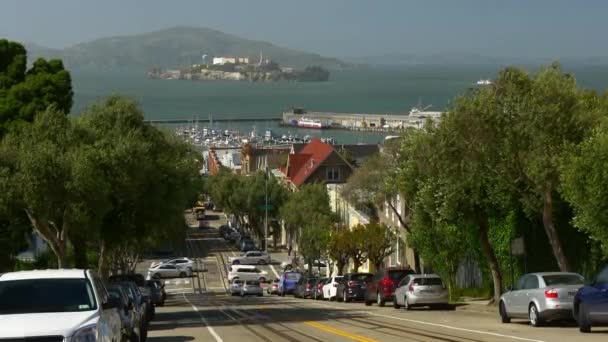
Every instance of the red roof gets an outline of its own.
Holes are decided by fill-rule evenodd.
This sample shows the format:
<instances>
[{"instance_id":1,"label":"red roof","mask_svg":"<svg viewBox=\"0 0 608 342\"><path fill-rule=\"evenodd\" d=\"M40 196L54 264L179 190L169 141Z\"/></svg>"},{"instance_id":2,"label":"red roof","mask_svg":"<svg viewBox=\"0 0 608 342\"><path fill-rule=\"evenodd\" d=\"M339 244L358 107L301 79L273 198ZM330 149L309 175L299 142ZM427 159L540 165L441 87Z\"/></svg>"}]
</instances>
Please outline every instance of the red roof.
<instances>
[{"instance_id":1,"label":"red roof","mask_svg":"<svg viewBox=\"0 0 608 342\"><path fill-rule=\"evenodd\" d=\"M289 164L287 168L287 174L286 175L296 187L298 187L305 182L316 169L330 156L334 149L331 145L323 142L319 138L314 138L298 153L289 155Z\"/></svg>"}]
</instances>

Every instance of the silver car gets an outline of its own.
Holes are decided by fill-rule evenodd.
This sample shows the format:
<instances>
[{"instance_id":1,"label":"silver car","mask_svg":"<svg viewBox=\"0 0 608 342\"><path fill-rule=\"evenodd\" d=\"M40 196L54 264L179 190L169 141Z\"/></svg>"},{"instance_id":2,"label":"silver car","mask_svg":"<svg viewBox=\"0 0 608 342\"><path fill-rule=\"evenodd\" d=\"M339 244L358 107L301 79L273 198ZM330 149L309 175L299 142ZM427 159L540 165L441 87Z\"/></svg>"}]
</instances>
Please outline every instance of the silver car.
<instances>
[{"instance_id":1,"label":"silver car","mask_svg":"<svg viewBox=\"0 0 608 342\"><path fill-rule=\"evenodd\" d=\"M265 265L271 263L271 259L270 254L263 251L248 251L240 256L234 257L229 257L229 262L234 265L242 264L245 265Z\"/></svg>"},{"instance_id":2,"label":"silver car","mask_svg":"<svg viewBox=\"0 0 608 342\"><path fill-rule=\"evenodd\" d=\"M516 318L529 319L530 323L535 327L542 326L544 322L553 320L568 319L573 319L572 313L574 297L578 289L584 285L584 279L581 275L576 273L556 272L548 272L544 273L533 273L522 276L517 282L514 289L508 289L506 293L501 296L499 304L499 313L503 323L509 323L512 318Z\"/></svg>"},{"instance_id":3,"label":"silver car","mask_svg":"<svg viewBox=\"0 0 608 342\"><path fill-rule=\"evenodd\" d=\"M235 296L236 295L240 295L241 291L241 288L244 282L243 280L239 279L234 279L230 285L230 291L231 295Z\"/></svg>"},{"instance_id":4,"label":"silver car","mask_svg":"<svg viewBox=\"0 0 608 342\"><path fill-rule=\"evenodd\" d=\"M428 306L432 308L448 307L448 292L439 276L434 274L423 275L419 274L411 274L403 278L398 285L395 291L395 297L392 305L397 309L403 306L407 310L416 306Z\"/></svg>"},{"instance_id":5,"label":"silver car","mask_svg":"<svg viewBox=\"0 0 608 342\"><path fill-rule=\"evenodd\" d=\"M250 295L263 296L263 291L260 285L260 282L255 280L246 280L241 288L240 293L241 297L242 297Z\"/></svg>"}]
</instances>

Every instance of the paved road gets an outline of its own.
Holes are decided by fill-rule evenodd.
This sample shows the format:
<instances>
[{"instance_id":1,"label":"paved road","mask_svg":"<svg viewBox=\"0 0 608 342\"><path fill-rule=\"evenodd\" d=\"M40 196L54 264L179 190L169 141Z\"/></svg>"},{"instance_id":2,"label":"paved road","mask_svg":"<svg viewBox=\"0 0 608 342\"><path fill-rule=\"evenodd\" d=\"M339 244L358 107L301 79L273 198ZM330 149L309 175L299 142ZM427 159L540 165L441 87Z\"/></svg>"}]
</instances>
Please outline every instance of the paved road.
<instances>
[{"instance_id":1,"label":"paved road","mask_svg":"<svg viewBox=\"0 0 608 342\"><path fill-rule=\"evenodd\" d=\"M496 314L468 308L458 308L453 311L431 311L424 309L408 311L391 308L367 307L360 303L341 303L272 296L241 298L227 295L225 289L225 267L223 263L232 252L229 245L217 237L217 231L212 228L207 231L189 234L191 239L188 251L201 259L208 271L200 274L201 287L207 291L198 292L198 278L170 280L167 285L170 294L166 306L157 309L156 319L151 323L149 337L151 341L266 341L270 342L291 341L358 341L362 342L381 341L460 341L467 342L490 341L608 341L608 328L589 335L581 335L573 325L558 325L545 328L533 328L524 322L501 325ZM263 266L266 271L273 273L271 266ZM211 226L218 226L221 220L215 220Z\"/></svg>"}]
</instances>

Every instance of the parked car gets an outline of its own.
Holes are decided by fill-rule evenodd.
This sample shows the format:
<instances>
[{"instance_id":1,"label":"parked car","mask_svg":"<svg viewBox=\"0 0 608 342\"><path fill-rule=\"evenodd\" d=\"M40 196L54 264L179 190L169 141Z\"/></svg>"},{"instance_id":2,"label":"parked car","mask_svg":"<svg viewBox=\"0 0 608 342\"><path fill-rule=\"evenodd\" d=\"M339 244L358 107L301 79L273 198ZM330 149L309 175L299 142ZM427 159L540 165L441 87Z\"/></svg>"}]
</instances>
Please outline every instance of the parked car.
<instances>
[{"instance_id":1,"label":"parked car","mask_svg":"<svg viewBox=\"0 0 608 342\"><path fill-rule=\"evenodd\" d=\"M155 267L161 265L174 265L182 269L186 270L187 274L187 275L191 275L193 272L197 270L197 266L196 261L188 258L182 257L184 258L177 258L164 260L157 262L151 264L151 267Z\"/></svg>"},{"instance_id":2,"label":"parked car","mask_svg":"<svg viewBox=\"0 0 608 342\"><path fill-rule=\"evenodd\" d=\"M244 240L252 240L251 236L245 233L239 232L234 241L237 247L240 249L241 243Z\"/></svg>"},{"instance_id":3,"label":"parked car","mask_svg":"<svg viewBox=\"0 0 608 342\"><path fill-rule=\"evenodd\" d=\"M169 278L173 278L177 277L184 278L188 276L188 274L186 270L179 267L175 265L167 264L164 264L153 267L148 268L148 279L155 278L153 279Z\"/></svg>"},{"instance_id":4,"label":"parked car","mask_svg":"<svg viewBox=\"0 0 608 342\"><path fill-rule=\"evenodd\" d=\"M147 338L147 330L149 322L147 319L147 303L135 283L131 281L113 280L111 279L111 284L116 284L122 287L125 291L130 300L133 304L133 310L137 315L139 319L140 325L140 341L145 341Z\"/></svg>"},{"instance_id":5,"label":"parked car","mask_svg":"<svg viewBox=\"0 0 608 342\"><path fill-rule=\"evenodd\" d=\"M154 305L159 306L164 306L164 305L166 298L166 293L164 288L164 284L159 280L157 279L155 280L146 280L145 282L145 286L149 288L150 288L152 294L152 298Z\"/></svg>"},{"instance_id":6,"label":"parked car","mask_svg":"<svg viewBox=\"0 0 608 342\"><path fill-rule=\"evenodd\" d=\"M246 281L249 280L256 280L261 282L265 282L267 278L267 272L260 270L254 266L248 265L232 265L228 274L228 280L231 281L235 279L241 279Z\"/></svg>"},{"instance_id":7,"label":"parked car","mask_svg":"<svg viewBox=\"0 0 608 342\"><path fill-rule=\"evenodd\" d=\"M154 319L155 315L155 307L153 301L151 292L149 288L145 287L140 287L138 288L143 298L143 299L146 303L146 319L148 322Z\"/></svg>"},{"instance_id":8,"label":"parked car","mask_svg":"<svg viewBox=\"0 0 608 342\"><path fill-rule=\"evenodd\" d=\"M320 278L316 277L302 277L298 282L297 286L294 292L294 297L299 298L309 298L313 293L313 289L314 291L313 284Z\"/></svg>"},{"instance_id":9,"label":"parked car","mask_svg":"<svg viewBox=\"0 0 608 342\"><path fill-rule=\"evenodd\" d=\"M518 318L529 319L531 325L536 327L541 326L547 321L573 318L572 313L574 300L577 290L584 286L584 278L576 273L552 272L550 273L533 273L522 276L517 282L514 288L503 294L500 299L499 306L499 313L503 323L509 323L512 318Z\"/></svg>"},{"instance_id":10,"label":"parked car","mask_svg":"<svg viewBox=\"0 0 608 342\"><path fill-rule=\"evenodd\" d=\"M244 282L244 280L240 279L234 279L230 284L230 290L229 288L230 293L232 296L239 295L240 293L241 288Z\"/></svg>"},{"instance_id":11,"label":"parked car","mask_svg":"<svg viewBox=\"0 0 608 342\"><path fill-rule=\"evenodd\" d=\"M400 281L394 294L393 305L396 309L403 307L407 310L416 306L427 306L431 308L448 308L449 295L447 290L439 276L434 274L412 274L405 277Z\"/></svg>"},{"instance_id":12,"label":"parked car","mask_svg":"<svg viewBox=\"0 0 608 342\"><path fill-rule=\"evenodd\" d=\"M234 265L243 264L247 264L264 265L269 264L271 260L271 255L263 251L249 251L239 256L233 257L229 257L229 262Z\"/></svg>"},{"instance_id":13,"label":"parked car","mask_svg":"<svg viewBox=\"0 0 608 342\"><path fill-rule=\"evenodd\" d=\"M580 331L584 333L590 333L593 326L608 326L608 264L598 274L595 279L586 286L579 289L575 295L574 299L573 316L577 319Z\"/></svg>"},{"instance_id":14,"label":"parked car","mask_svg":"<svg viewBox=\"0 0 608 342\"><path fill-rule=\"evenodd\" d=\"M327 262L323 260L314 260L312 264L312 268L310 271L313 274L326 274ZM309 267L308 263L306 263L303 267L303 268L305 272L309 271Z\"/></svg>"},{"instance_id":15,"label":"parked car","mask_svg":"<svg viewBox=\"0 0 608 342\"><path fill-rule=\"evenodd\" d=\"M99 277L93 271L73 269L61 269L59 270L39 270L4 273L0 275L0 316L3 323L0 332L0 338L12 341L90 341L120 341L122 337L122 324L118 309L110 299L106 289Z\"/></svg>"},{"instance_id":16,"label":"parked car","mask_svg":"<svg viewBox=\"0 0 608 342\"><path fill-rule=\"evenodd\" d=\"M364 299L365 295L366 287L373 277L373 274L369 273L347 273L344 277L342 282L340 282L337 289L338 299L340 301L349 302L352 300L360 300Z\"/></svg>"},{"instance_id":17,"label":"parked car","mask_svg":"<svg viewBox=\"0 0 608 342\"><path fill-rule=\"evenodd\" d=\"M281 296L285 296L285 294L293 294L296 288L298 282L302 276L302 273L289 271L288 272L284 272L281 276L279 280L278 290Z\"/></svg>"},{"instance_id":18,"label":"parked car","mask_svg":"<svg viewBox=\"0 0 608 342\"><path fill-rule=\"evenodd\" d=\"M412 269L397 267L387 267L387 268L377 271L371 281L367 286L365 293L365 305L371 305L374 301L380 306L384 306L386 302L392 301L395 290L400 282L405 276L416 273Z\"/></svg>"},{"instance_id":19,"label":"parked car","mask_svg":"<svg viewBox=\"0 0 608 342\"><path fill-rule=\"evenodd\" d=\"M218 232L220 236L221 237L225 239L226 239L227 234L228 234L233 230L227 225L222 225L218 228Z\"/></svg>"},{"instance_id":20,"label":"parked car","mask_svg":"<svg viewBox=\"0 0 608 342\"><path fill-rule=\"evenodd\" d=\"M239 245L239 249L243 252L254 251L258 250L253 240L249 239L241 239L241 241Z\"/></svg>"},{"instance_id":21,"label":"parked car","mask_svg":"<svg viewBox=\"0 0 608 342\"><path fill-rule=\"evenodd\" d=\"M145 279L143 275L138 273L131 273L127 274L119 274L113 275L109 277L109 282L117 282L121 281L132 282L136 284L136 286L145 286Z\"/></svg>"},{"instance_id":22,"label":"parked car","mask_svg":"<svg viewBox=\"0 0 608 342\"><path fill-rule=\"evenodd\" d=\"M107 288L110 299L117 301L116 305L118 306L121 319L123 322L123 341L138 342L140 341L142 323L140 321L140 315L134 310L134 306L125 289L117 284L109 284Z\"/></svg>"},{"instance_id":23,"label":"parked car","mask_svg":"<svg viewBox=\"0 0 608 342\"><path fill-rule=\"evenodd\" d=\"M246 280L241 288L240 293L241 297L252 295L259 296L263 296L263 291L260 285L260 282L256 280Z\"/></svg>"},{"instance_id":24,"label":"parked car","mask_svg":"<svg viewBox=\"0 0 608 342\"><path fill-rule=\"evenodd\" d=\"M278 286L279 284L279 279L275 279L270 285L271 286L267 287L267 292L269 295L278 294L279 294Z\"/></svg>"},{"instance_id":25,"label":"parked car","mask_svg":"<svg viewBox=\"0 0 608 342\"><path fill-rule=\"evenodd\" d=\"M326 299L330 301L337 298L338 289L338 285L341 283L344 278L343 276L333 276L323 285L322 289L323 295L323 299Z\"/></svg>"},{"instance_id":26,"label":"parked car","mask_svg":"<svg viewBox=\"0 0 608 342\"><path fill-rule=\"evenodd\" d=\"M323 299L323 288L324 284L331 278L318 278L313 284L313 292L311 296L312 299L318 300Z\"/></svg>"}]
</instances>

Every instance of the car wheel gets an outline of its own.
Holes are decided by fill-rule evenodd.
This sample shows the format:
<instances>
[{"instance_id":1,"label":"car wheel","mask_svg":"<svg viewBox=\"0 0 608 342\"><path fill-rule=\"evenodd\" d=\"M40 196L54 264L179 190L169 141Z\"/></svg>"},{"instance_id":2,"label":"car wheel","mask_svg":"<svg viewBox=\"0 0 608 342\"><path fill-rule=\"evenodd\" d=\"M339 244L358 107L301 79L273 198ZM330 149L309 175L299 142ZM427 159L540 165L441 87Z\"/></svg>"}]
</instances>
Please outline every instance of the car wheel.
<instances>
[{"instance_id":1,"label":"car wheel","mask_svg":"<svg viewBox=\"0 0 608 342\"><path fill-rule=\"evenodd\" d=\"M535 304L531 304L529 308L529 316L530 324L535 327L541 327L544 323L537 308Z\"/></svg>"},{"instance_id":2,"label":"car wheel","mask_svg":"<svg viewBox=\"0 0 608 342\"><path fill-rule=\"evenodd\" d=\"M187 271L190 275L191 274L193 273L193 269L191 267L187 267Z\"/></svg>"},{"instance_id":3,"label":"car wheel","mask_svg":"<svg viewBox=\"0 0 608 342\"><path fill-rule=\"evenodd\" d=\"M187 275L185 272L180 272L179 276L180 278L184 278L188 276Z\"/></svg>"},{"instance_id":4,"label":"car wheel","mask_svg":"<svg viewBox=\"0 0 608 342\"><path fill-rule=\"evenodd\" d=\"M378 306L383 307L385 306L385 300L382 296L381 293L377 293L377 302Z\"/></svg>"},{"instance_id":5,"label":"car wheel","mask_svg":"<svg viewBox=\"0 0 608 342\"><path fill-rule=\"evenodd\" d=\"M343 294L343 301L344 303L348 303L350 301L346 293L346 291L344 291Z\"/></svg>"},{"instance_id":6,"label":"car wheel","mask_svg":"<svg viewBox=\"0 0 608 342\"><path fill-rule=\"evenodd\" d=\"M261 258L258 262L258 265L265 265L266 263L266 261L262 259Z\"/></svg>"},{"instance_id":7,"label":"car wheel","mask_svg":"<svg viewBox=\"0 0 608 342\"><path fill-rule=\"evenodd\" d=\"M393 307L396 309L400 309L401 307L398 303L396 298L394 298L393 303Z\"/></svg>"},{"instance_id":8,"label":"car wheel","mask_svg":"<svg viewBox=\"0 0 608 342\"><path fill-rule=\"evenodd\" d=\"M404 299L404 308L405 310L409 310L411 309L411 305L409 303L407 296L405 296Z\"/></svg>"},{"instance_id":9,"label":"car wheel","mask_svg":"<svg viewBox=\"0 0 608 342\"><path fill-rule=\"evenodd\" d=\"M260 277L262 278L259 278L259 282L264 283L266 282L266 279L264 277Z\"/></svg>"},{"instance_id":10,"label":"car wheel","mask_svg":"<svg viewBox=\"0 0 608 342\"><path fill-rule=\"evenodd\" d=\"M235 260L231 263L234 265L239 265L240 263L240 261L236 260Z\"/></svg>"},{"instance_id":11,"label":"car wheel","mask_svg":"<svg viewBox=\"0 0 608 342\"><path fill-rule=\"evenodd\" d=\"M153 277L153 278L158 279L162 278L161 274L160 273L156 273Z\"/></svg>"},{"instance_id":12,"label":"car wheel","mask_svg":"<svg viewBox=\"0 0 608 342\"><path fill-rule=\"evenodd\" d=\"M499 315L500 313L502 323L510 323L511 321L510 317L508 316L504 302L501 301L499 305Z\"/></svg>"},{"instance_id":13,"label":"car wheel","mask_svg":"<svg viewBox=\"0 0 608 342\"><path fill-rule=\"evenodd\" d=\"M578 315L577 320L578 318L579 331L582 333L590 333L591 331L591 324L589 323L586 311L582 303L579 306L578 311Z\"/></svg>"}]
</instances>

